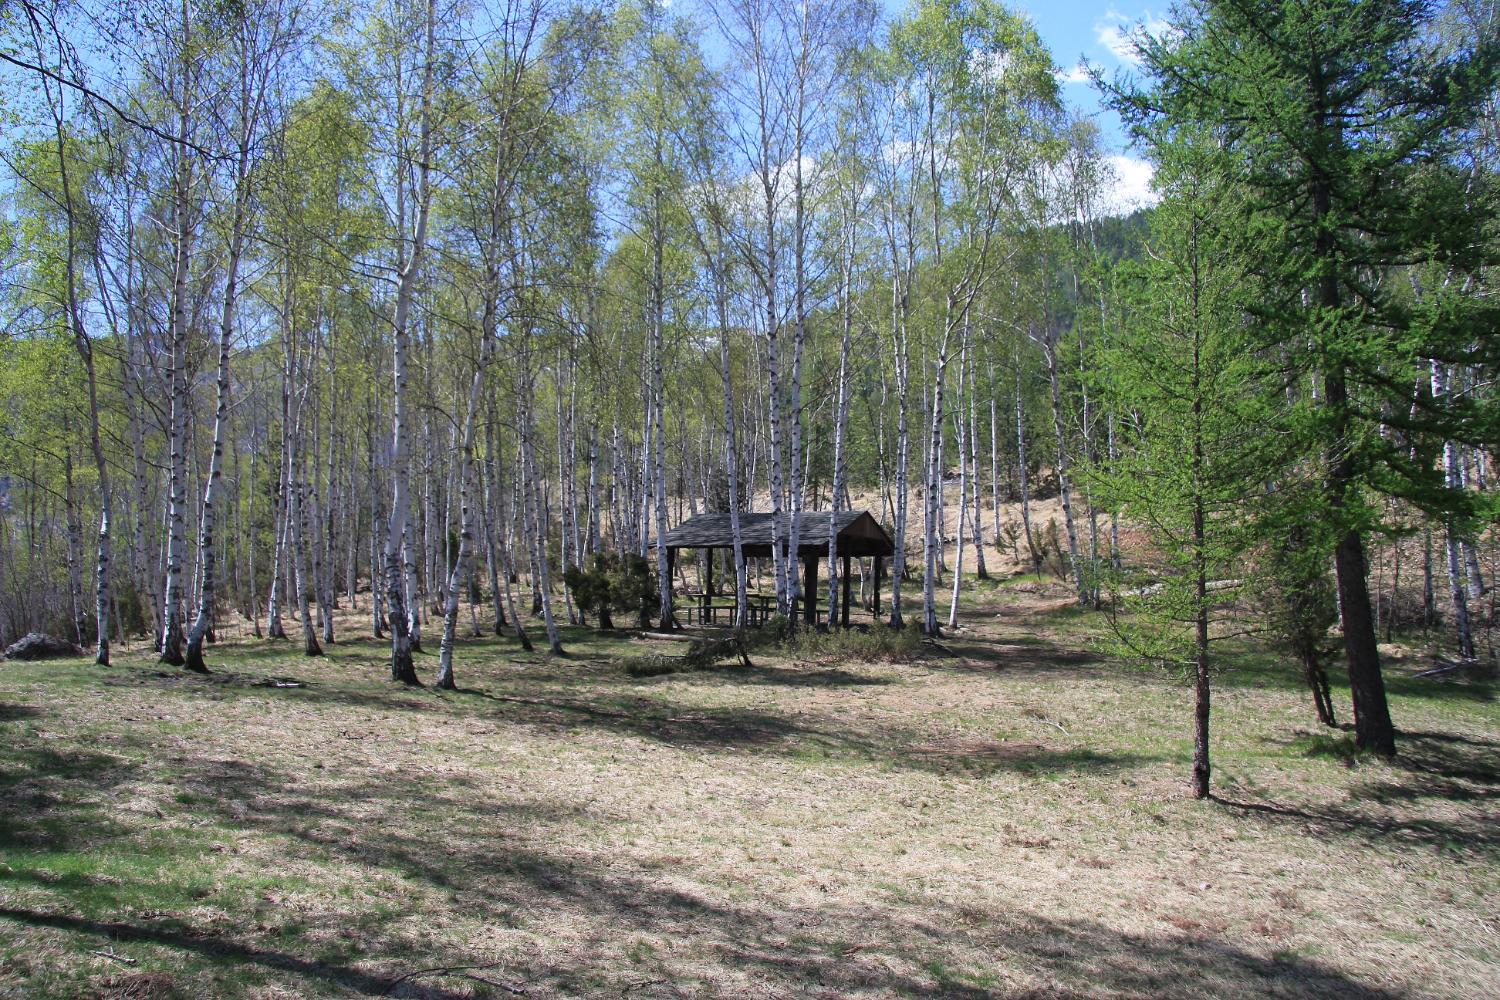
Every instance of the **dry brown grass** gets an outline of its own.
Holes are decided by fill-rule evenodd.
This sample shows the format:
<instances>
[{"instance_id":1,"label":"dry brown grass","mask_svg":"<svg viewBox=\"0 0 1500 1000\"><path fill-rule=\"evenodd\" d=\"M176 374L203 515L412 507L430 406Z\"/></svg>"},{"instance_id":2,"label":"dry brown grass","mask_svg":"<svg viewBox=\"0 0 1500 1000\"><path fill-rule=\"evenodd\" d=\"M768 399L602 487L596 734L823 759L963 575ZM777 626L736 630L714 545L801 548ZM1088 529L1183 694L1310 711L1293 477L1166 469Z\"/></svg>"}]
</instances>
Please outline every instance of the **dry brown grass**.
<instances>
[{"instance_id":1,"label":"dry brown grass","mask_svg":"<svg viewBox=\"0 0 1500 1000\"><path fill-rule=\"evenodd\" d=\"M1404 681L1402 663L1391 668L1404 754L1393 764L1340 755L1339 744L1316 741L1310 704L1289 676L1250 654L1217 693L1216 803L1186 797L1187 693L1172 680L1097 661L1086 640L1098 623L1042 592L987 591L951 651L906 665L758 661L756 668L631 679L611 661L631 643L572 632L566 661L526 655L493 638L462 647L457 695L389 687L374 643L341 643L319 661L263 644L216 647L211 678L186 677L132 656L108 671L77 664L0 667L0 994L19 996L624 996L628 997L1487 996L1498 980L1500 718L1487 685ZM266 677L296 678L303 688L264 687Z\"/></svg>"}]
</instances>

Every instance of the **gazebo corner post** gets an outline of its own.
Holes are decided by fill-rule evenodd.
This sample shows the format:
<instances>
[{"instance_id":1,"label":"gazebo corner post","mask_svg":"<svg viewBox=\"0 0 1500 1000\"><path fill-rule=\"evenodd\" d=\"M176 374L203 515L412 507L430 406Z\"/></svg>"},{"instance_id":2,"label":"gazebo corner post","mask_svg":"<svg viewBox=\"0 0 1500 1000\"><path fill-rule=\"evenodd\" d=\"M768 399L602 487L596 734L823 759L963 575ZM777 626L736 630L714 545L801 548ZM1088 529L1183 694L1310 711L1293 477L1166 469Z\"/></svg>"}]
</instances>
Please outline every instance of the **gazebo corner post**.
<instances>
[{"instance_id":1,"label":"gazebo corner post","mask_svg":"<svg viewBox=\"0 0 1500 1000\"><path fill-rule=\"evenodd\" d=\"M667 573L666 590L669 596L669 607L661 622L661 630L665 632L672 631L675 626L675 614L672 608L670 599L673 594L673 579L675 575L675 568L677 548L668 546L666 550L666 557Z\"/></svg>"},{"instance_id":2,"label":"gazebo corner post","mask_svg":"<svg viewBox=\"0 0 1500 1000\"><path fill-rule=\"evenodd\" d=\"M818 558L815 554L805 559L805 564L803 594L803 619L805 624L811 626L816 624L816 593L818 573Z\"/></svg>"},{"instance_id":3,"label":"gazebo corner post","mask_svg":"<svg viewBox=\"0 0 1500 1000\"><path fill-rule=\"evenodd\" d=\"M716 621L716 613L711 610L714 596L714 571L715 549L711 547L706 547L705 576L702 586L703 592L700 615L700 626L707 624L706 620L711 614L715 616L712 620Z\"/></svg>"},{"instance_id":4,"label":"gazebo corner post","mask_svg":"<svg viewBox=\"0 0 1500 1000\"><path fill-rule=\"evenodd\" d=\"M877 620L881 613L881 588L883 564L883 556L875 555L873 563L873 578L872 582L873 600L873 614Z\"/></svg>"}]
</instances>

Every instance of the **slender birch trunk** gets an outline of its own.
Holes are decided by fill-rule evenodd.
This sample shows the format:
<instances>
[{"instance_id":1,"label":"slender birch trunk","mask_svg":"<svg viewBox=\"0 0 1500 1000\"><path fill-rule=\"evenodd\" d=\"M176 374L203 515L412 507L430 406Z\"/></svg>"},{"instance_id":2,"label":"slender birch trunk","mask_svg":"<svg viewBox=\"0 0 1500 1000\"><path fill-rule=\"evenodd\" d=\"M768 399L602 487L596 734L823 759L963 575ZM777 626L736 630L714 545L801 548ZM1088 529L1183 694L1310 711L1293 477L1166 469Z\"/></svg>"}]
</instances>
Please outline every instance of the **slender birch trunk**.
<instances>
[{"instance_id":1,"label":"slender birch trunk","mask_svg":"<svg viewBox=\"0 0 1500 1000\"><path fill-rule=\"evenodd\" d=\"M1470 595L1465 585L1462 547L1463 541L1456 519L1450 514L1446 521L1446 549L1450 596L1453 608L1453 623L1460 655L1467 660L1475 657L1468 601ZM1459 449L1456 442L1450 440L1443 442L1443 460L1445 481L1448 488L1454 490L1463 488ZM1446 365L1434 359L1431 363L1431 389L1434 403L1439 406L1445 405L1448 395L1450 376Z\"/></svg>"},{"instance_id":2,"label":"slender birch trunk","mask_svg":"<svg viewBox=\"0 0 1500 1000\"><path fill-rule=\"evenodd\" d=\"M968 371L970 330L969 324L965 322L961 350L955 408L955 442L959 460L960 479L959 488L959 513L950 605L947 625L950 629L957 627L957 621L963 562L968 489L969 485L968 468L965 460L966 446L972 447L972 441L966 440L963 416L964 393L966 389L972 395L972 385L966 385L966 375Z\"/></svg>"},{"instance_id":3,"label":"slender birch trunk","mask_svg":"<svg viewBox=\"0 0 1500 1000\"><path fill-rule=\"evenodd\" d=\"M1048 368L1057 455L1057 472L1064 519L1069 548L1069 560L1080 604L1089 604L1088 582L1080 569L1078 533L1072 510L1071 488L1057 353L1059 335L1055 330L1049 329L1043 337Z\"/></svg>"},{"instance_id":4,"label":"slender birch trunk","mask_svg":"<svg viewBox=\"0 0 1500 1000\"><path fill-rule=\"evenodd\" d=\"M97 381L92 339L88 335L78 297L77 262L77 229L61 106L62 94L58 92L57 104L53 104L59 168L67 226L65 273L67 315L76 350L84 366L88 396L90 448L94 461L100 495L100 517L96 543L95 636L95 664L105 666L110 664L109 622L111 598L111 498L109 470L101 442Z\"/></svg>"},{"instance_id":5,"label":"slender birch trunk","mask_svg":"<svg viewBox=\"0 0 1500 1000\"><path fill-rule=\"evenodd\" d=\"M651 375L650 394L654 432L648 444L651 454L651 483L654 503L660 627L665 632L675 628L672 600L672 583L666 546L667 520L664 419L665 380L663 363L665 294L664 253L665 234L662 202L663 194L658 185L652 192L650 301L650 343ZM658 169L661 169L661 141L658 135L656 151Z\"/></svg>"},{"instance_id":6,"label":"slender birch trunk","mask_svg":"<svg viewBox=\"0 0 1500 1000\"><path fill-rule=\"evenodd\" d=\"M387 622L392 638L391 680L409 685L419 685L412 658L412 642L408 622L403 550L409 512L409 460L406 448L407 361L411 304L426 243L431 199L432 124L431 119L435 49L435 0L428 0L425 21L425 43L419 113L419 147L416 162L416 219L409 250L399 272L394 318L392 470L392 507L384 551ZM402 239L406 239L407 206L404 182L397 180L398 226Z\"/></svg>"},{"instance_id":7,"label":"slender birch trunk","mask_svg":"<svg viewBox=\"0 0 1500 1000\"><path fill-rule=\"evenodd\" d=\"M948 340L954 299L950 292L945 303L944 335L938 346L935 362L927 447L927 478L924 500L925 520L924 524L923 633L935 637L939 632L936 604L936 583L938 572L938 552L942 540L936 536L939 526L941 497L943 425L945 376L948 359Z\"/></svg>"},{"instance_id":8,"label":"slender birch trunk","mask_svg":"<svg viewBox=\"0 0 1500 1000\"><path fill-rule=\"evenodd\" d=\"M508 537L502 540L501 550L504 560L504 596L511 620L514 624L516 636L522 647L527 652L533 651L534 647L525 629L523 621L517 610L511 581L516 578L516 564L514 556L514 547L518 534L518 522L521 514L517 496L518 482L513 474L513 482L509 494L509 526Z\"/></svg>"},{"instance_id":9,"label":"slender birch trunk","mask_svg":"<svg viewBox=\"0 0 1500 1000\"><path fill-rule=\"evenodd\" d=\"M186 416L189 403L186 372L189 330L188 288L193 244L193 223L190 203L193 181L190 156L186 145L192 96L188 80L190 69L185 64L179 70L184 78L178 108L176 159L173 174L172 212L173 270L170 310L170 393L168 426L169 477L167 550L161 636L161 662L176 666L184 665L181 580L185 555L184 514L186 503ZM187 27L187 10L183 5L184 31Z\"/></svg>"},{"instance_id":10,"label":"slender birch trunk","mask_svg":"<svg viewBox=\"0 0 1500 1000\"><path fill-rule=\"evenodd\" d=\"M521 431L523 479L532 511L533 529L529 534L529 544L538 575L536 588L540 596L542 613L550 650L555 655L564 655L559 633L553 612L550 585L550 569L545 549L546 524L542 510L532 436L534 431L531 415L534 392L528 372L525 402L526 412L522 419Z\"/></svg>"},{"instance_id":11,"label":"slender birch trunk","mask_svg":"<svg viewBox=\"0 0 1500 1000\"><path fill-rule=\"evenodd\" d=\"M323 655L311 617L312 587L306 571L305 530L305 488L300 479L300 469L294 480L292 495L292 510L290 519L291 541L290 552L298 617L301 623L304 641L304 654L309 657ZM294 457L294 463L300 462L300 457Z\"/></svg>"},{"instance_id":12,"label":"slender birch trunk","mask_svg":"<svg viewBox=\"0 0 1500 1000\"><path fill-rule=\"evenodd\" d=\"M719 354L721 381L724 399L724 430L723 445L728 483L728 503L735 577L736 610L734 620L737 629L746 627L748 611L747 579L740 514L740 487L738 469L739 465L730 346L729 289L727 263L724 259L722 221L715 214L715 245L712 252L715 304L719 329Z\"/></svg>"},{"instance_id":13,"label":"slender birch trunk","mask_svg":"<svg viewBox=\"0 0 1500 1000\"><path fill-rule=\"evenodd\" d=\"M1023 398L1020 360L1017 356L1015 364L1015 416L1019 488L1022 523L1034 574L1041 574L1043 555L1038 551L1032 527L1025 415Z\"/></svg>"},{"instance_id":14,"label":"slender birch trunk","mask_svg":"<svg viewBox=\"0 0 1500 1000\"><path fill-rule=\"evenodd\" d=\"M837 513L845 490L846 464L844 442L849 406L849 367L852 339L853 315L853 294L854 218L858 207L857 198L844 219L840 307L841 333L834 433L833 479L829 518L829 571L828 626L830 630L839 627L841 619L841 571L837 540Z\"/></svg>"},{"instance_id":15,"label":"slender birch trunk","mask_svg":"<svg viewBox=\"0 0 1500 1000\"><path fill-rule=\"evenodd\" d=\"M985 543L983 527L981 492L978 458L977 388L975 363L973 357L974 351L970 348L967 369L967 379L969 387L969 424L967 433L969 466L968 478L971 497L971 510L970 523L973 534L973 543L976 554L976 580L988 580L989 576L984 550Z\"/></svg>"},{"instance_id":16,"label":"slender birch trunk","mask_svg":"<svg viewBox=\"0 0 1500 1000\"><path fill-rule=\"evenodd\" d=\"M186 667L191 670L207 673L203 655L203 641L212 624L216 594L215 557L213 549L216 495L222 474L224 439L226 431L231 386L229 362L237 309L239 271L245 243L251 193L249 183L252 134L259 116L260 97L251 95L251 76L247 71L241 83L240 101L243 112L234 175L234 188L227 257L225 264L225 286L220 317L216 381L216 402L211 458L203 495L199 538L202 578L197 616L187 636Z\"/></svg>"}]
</instances>

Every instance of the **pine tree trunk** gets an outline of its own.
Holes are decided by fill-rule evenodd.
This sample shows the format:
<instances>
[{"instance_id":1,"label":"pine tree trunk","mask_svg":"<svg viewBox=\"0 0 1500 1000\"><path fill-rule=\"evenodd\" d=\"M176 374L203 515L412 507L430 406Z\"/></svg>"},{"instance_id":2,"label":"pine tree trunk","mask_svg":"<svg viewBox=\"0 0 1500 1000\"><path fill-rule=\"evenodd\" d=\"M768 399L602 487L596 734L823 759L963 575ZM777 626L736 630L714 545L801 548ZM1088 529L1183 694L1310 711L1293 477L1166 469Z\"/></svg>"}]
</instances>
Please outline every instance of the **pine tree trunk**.
<instances>
[{"instance_id":1,"label":"pine tree trunk","mask_svg":"<svg viewBox=\"0 0 1500 1000\"><path fill-rule=\"evenodd\" d=\"M1362 749L1391 757L1395 752L1395 734L1383 681L1367 581L1367 570L1363 541L1358 528L1346 528L1334 551L1340 616L1354 709L1357 745ZM1353 491L1357 472L1349 448L1353 435L1345 369L1341 362L1331 361L1323 374L1323 407L1328 413L1327 425L1331 436L1325 491L1334 518L1341 518ZM1311 202L1317 256L1322 262L1333 265L1337 253L1333 236L1324 224L1330 213L1332 196L1330 182L1320 178L1313 183ZM1332 266L1326 267L1317 287L1317 305L1331 314L1343 308L1337 277Z\"/></svg>"}]
</instances>

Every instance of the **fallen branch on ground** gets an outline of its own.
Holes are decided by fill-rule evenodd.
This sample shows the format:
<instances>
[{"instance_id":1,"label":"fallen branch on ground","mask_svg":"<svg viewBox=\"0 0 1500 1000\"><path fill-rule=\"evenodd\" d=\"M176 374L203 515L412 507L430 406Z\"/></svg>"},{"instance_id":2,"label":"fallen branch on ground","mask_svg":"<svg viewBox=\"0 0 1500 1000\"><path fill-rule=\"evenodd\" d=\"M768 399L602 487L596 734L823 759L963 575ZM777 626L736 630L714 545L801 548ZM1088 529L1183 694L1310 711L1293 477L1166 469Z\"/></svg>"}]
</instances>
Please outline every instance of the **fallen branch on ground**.
<instances>
[{"instance_id":1,"label":"fallen branch on ground","mask_svg":"<svg viewBox=\"0 0 1500 1000\"><path fill-rule=\"evenodd\" d=\"M1454 660L1444 656L1435 656L1434 659L1441 665L1412 675L1415 678L1427 678L1467 669L1478 669L1483 665L1479 659L1470 659Z\"/></svg>"},{"instance_id":2,"label":"fallen branch on ground","mask_svg":"<svg viewBox=\"0 0 1500 1000\"><path fill-rule=\"evenodd\" d=\"M524 996L527 992L524 986L519 986L473 974L474 972L492 969L504 964L502 961L479 965L448 967L435 967L413 971L405 974L390 983L382 995L390 996L397 987L404 983L418 978L430 976L440 976L460 978L500 988L514 995Z\"/></svg>"}]
</instances>

